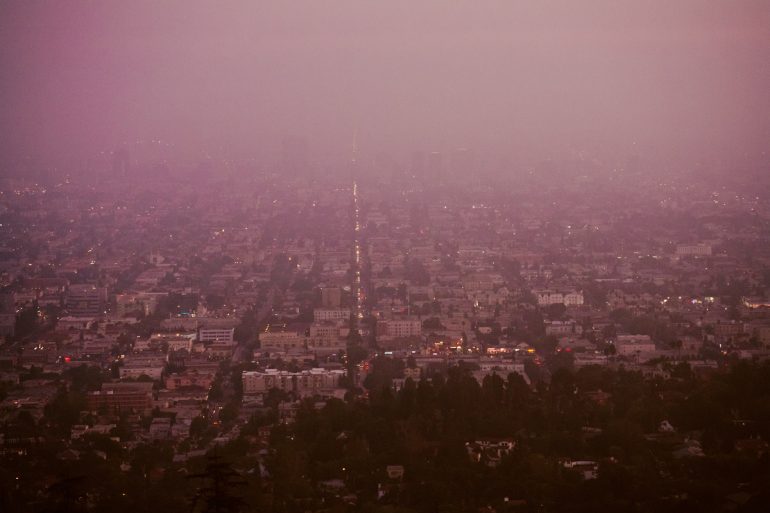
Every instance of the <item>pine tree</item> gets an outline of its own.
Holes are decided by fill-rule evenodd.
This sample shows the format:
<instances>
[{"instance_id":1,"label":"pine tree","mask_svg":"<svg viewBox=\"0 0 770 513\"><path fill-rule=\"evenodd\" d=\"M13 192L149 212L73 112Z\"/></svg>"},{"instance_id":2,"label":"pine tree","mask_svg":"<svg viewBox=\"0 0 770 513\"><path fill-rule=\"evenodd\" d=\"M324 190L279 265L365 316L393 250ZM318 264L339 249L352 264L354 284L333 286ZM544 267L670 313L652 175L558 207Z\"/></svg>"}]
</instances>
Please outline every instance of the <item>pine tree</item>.
<instances>
[{"instance_id":1,"label":"pine tree","mask_svg":"<svg viewBox=\"0 0 770 513\"><path fill-rule=\"evenodd\" d=\"M245 502L237 490L246 485L245 479L217 454L211 454L208 458L204 471L198 474L189 475L189 479L200 479L201 484L191 502L191 512L196 513L232 513L244 510Z\"/></svg>"}]
</instances>

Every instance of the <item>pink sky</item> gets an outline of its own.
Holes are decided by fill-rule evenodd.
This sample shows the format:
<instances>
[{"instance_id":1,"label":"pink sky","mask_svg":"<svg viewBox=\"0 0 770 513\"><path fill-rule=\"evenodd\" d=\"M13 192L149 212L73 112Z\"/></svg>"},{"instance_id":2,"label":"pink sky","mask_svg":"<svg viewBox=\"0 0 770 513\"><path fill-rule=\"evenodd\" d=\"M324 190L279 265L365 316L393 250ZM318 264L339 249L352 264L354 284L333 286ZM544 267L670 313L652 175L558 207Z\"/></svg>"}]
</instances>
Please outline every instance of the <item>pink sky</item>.
<instances>
[{"instance_id":1,"label":"pink sky","mask_svg":"<svg viewBox=\"0 0 770 513\"><path fill-rule=\"evenodd\" d=\"M472 1L304 1L132 2L5 2L0 5L0 111L3 118L2 156L32 155L50 157L89 154L141 138L171 141L185 157L218 149L239 156L268 154L287 133L307 137L314 149L331 154L346 152L357 130L364 149L406 152L416 148L446 150L462 146L496 154L586 145L675 149L696 155L701 151L762 152L770 138L770 1Z\"/></svg>"}]
</instances>

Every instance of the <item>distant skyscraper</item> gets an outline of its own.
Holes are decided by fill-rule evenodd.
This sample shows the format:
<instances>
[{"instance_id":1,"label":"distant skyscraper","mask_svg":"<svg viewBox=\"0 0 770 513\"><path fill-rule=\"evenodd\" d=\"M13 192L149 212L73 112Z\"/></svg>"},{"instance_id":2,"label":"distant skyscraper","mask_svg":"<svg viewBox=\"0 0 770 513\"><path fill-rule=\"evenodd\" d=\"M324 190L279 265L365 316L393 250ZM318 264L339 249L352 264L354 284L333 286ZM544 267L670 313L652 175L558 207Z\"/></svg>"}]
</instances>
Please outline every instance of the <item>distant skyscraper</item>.
<instances>
[{"instance_id":1,"label":"distant skyscraper","mask_svg":"<svg viewBox=\"0 0 770 513\"><path fill-rule=\"evenodd\" d=\"M128 176L130 165L130 155L127 149L123 148L119 148L112 152L112 172L114 177L124 177Z\"/></svg>"}]
</instances>

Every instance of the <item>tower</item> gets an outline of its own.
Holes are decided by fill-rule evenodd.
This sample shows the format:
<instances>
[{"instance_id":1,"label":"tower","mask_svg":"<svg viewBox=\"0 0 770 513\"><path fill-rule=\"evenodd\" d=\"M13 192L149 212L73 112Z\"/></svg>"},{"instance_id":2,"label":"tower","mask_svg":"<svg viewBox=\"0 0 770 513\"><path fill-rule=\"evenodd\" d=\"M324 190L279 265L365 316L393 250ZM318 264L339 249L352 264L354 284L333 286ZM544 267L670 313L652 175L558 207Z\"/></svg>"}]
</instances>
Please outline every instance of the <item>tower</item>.
<instances>
[{"instance_id":1,"label":"tower","mask_svg":"<svg viewBox=\"0 0 770 513\"><path fill-rule=\"evenodd\" d=\"M119 148L112 152L112 173L114 178L123 178L128 177L130 165L130 154L126 148Z\"/></svg>"}]
</instances>

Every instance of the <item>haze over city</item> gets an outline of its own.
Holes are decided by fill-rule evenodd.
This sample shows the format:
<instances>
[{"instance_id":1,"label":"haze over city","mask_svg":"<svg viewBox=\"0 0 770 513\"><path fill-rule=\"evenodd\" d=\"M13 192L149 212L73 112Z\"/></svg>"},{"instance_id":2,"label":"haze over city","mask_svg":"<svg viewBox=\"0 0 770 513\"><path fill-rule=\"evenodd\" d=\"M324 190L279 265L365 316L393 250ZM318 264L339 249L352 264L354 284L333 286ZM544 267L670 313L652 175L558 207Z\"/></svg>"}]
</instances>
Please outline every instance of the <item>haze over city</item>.
<instances>
[{"instance_id":1,"label":"haze over city","mask_svg":"<svg viewBox=\"0 0 770 513\"><path fill-rule=\"evenodd\" d=\"M167 1L7 0L0 7L0 512L19 513L581 513L766 513L770 501L770 1L599 0Z\"/></svg>"},{"instance_id":2,"label":"haze over city","mask_svg":"<svg viewBox=\"0 0 770 513\"><path fill-rule=\"evenodd\" d=\"M174 146L167 156L195 159L205 154L236 158L273 158L284 136L303 136L319 159L346 159L357 132L361 151L407 155L414 150L435 151L472 148L492 161L501 157L545 159L553 154L583 151L595 153L649 152L693 159L757 156L765 151L770 134L770 44L770 9L765 1L588 2L429 2L398 1L372 4L352 1L302 2L4 2L0 19L0 61L3 67L0 107L4 121L2 160L87 158L119 146L158 140Z\"/></svg>"}]
</instances>

